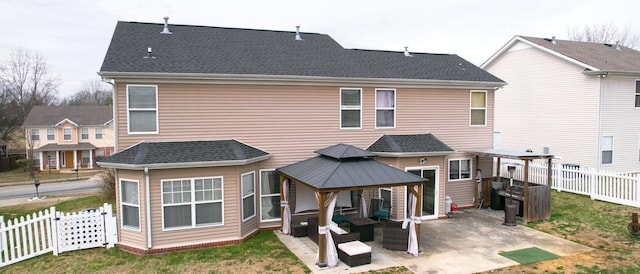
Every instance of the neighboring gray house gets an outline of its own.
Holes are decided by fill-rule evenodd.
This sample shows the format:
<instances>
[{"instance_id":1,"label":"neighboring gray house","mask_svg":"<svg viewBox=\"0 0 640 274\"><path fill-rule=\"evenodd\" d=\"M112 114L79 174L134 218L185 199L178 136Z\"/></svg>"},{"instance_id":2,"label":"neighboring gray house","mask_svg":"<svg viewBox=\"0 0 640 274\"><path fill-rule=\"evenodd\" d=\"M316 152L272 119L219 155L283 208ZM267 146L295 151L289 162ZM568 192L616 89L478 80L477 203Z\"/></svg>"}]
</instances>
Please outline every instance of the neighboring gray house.
<instances>
[{"instance_id":1,"label":"neighboring gray house","mask_svg":"<svg viewBox=\"0 0 640 274\"><path fill-rule=\"evenodd\" d=\"M495 107L495 145L516 149L530 149L547 152L559 156L558 163L568 163L600 169L620 171L640 171L640 52L620 45L570 41L547 38L515 36L480 67L506 81L508 85L496 92Z\"/></svg>"}]
</instances>

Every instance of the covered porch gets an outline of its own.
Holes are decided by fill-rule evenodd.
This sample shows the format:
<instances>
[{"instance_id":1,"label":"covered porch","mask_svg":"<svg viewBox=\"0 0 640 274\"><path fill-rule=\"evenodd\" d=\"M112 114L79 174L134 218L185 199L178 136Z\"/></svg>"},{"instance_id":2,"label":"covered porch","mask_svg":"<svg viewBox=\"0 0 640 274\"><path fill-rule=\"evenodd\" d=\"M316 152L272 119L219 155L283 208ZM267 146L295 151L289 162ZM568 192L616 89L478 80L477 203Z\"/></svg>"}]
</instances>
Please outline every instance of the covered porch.
<instances>
[{"instance_id":1,"label":"covered porch","mask_svg":"<svg viewBox=\"0 0 640 274\"><path fill-rule=\"evenodd\" d=\"M94 169L94 152L97 148L95 146L89 143L79 143L77 144L49 144L37 149L39 156L39 166L41 171L48 169L53 169L60 170L66 168L72 168L76 170L80 168L85 168Z\"/></svg>"}]
</instances>

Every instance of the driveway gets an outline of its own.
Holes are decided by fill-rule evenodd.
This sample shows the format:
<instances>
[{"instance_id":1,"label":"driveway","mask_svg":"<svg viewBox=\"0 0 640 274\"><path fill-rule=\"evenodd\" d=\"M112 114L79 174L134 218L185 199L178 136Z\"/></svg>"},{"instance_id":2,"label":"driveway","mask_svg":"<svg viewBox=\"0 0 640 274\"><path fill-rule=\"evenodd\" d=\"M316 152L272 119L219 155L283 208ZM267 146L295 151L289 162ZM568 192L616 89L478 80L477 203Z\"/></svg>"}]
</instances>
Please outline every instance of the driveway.
<instances>
[{"instance_id":1,"label":"driveway","mask_svg":"<svg viewBox=\"0 0 640 274\"><path fill-rule=\"evenodd\" d=\"M341 262L337 267L326 269L320 269L314 264L318 246L306 237L296 238L276 232L281 241L305 263L314 273L333 273L364 272L396 266L404 266L416 273L470 273L488 271L519 264L502 256L497 253L532 247L537 247L560 256L565 256L580 253L589 252L591 248L529 228L520 224L513 227L502 225L503 219L483 213L486 210L469 209L456 212L453 218L431 221L426 221L421 224L420 253L418 257L414 257L403 251L394 251L383 249L381 244L382 238L381 234L382 224L377 225L375 242L366 242L372 246L372 264L355 267L350 267Z\"/></svg>"}]
</instances>

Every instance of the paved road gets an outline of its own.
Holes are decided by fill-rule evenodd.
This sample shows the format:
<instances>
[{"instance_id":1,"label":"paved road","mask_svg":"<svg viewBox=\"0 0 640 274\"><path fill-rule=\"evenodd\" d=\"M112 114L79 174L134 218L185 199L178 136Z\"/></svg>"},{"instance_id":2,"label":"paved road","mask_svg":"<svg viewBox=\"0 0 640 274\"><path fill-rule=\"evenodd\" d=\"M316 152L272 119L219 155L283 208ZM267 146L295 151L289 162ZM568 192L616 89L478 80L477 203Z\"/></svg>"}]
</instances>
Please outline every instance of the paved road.
<instances>
[{"instance_id":1,"label":"paved road","mask_svg":"<svg viewBox=\"0 0 640 274\"><path fill-rule=\"evenodd\" d=\"M95 192L100 191L102 186L102 182L83 180L81 181L55 182L56 183L41 183L38 189L39 196L51 195L68 194L78 193ZM0 188L0 201L5 200L36 197L35 185L21 185L23 186L4 187Z\"/></svg>"}]
</instances>

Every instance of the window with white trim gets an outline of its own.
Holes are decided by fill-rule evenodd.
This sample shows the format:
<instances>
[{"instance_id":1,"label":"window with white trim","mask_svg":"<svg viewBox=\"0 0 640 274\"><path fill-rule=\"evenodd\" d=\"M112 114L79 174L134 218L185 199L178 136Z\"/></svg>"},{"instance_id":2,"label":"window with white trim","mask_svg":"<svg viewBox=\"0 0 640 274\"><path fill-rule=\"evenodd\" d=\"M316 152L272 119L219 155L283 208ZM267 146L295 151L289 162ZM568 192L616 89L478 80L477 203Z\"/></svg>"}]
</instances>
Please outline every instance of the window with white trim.
<instances>
[{"instance_id":1,"label":"window with white trim","mask_svg":"<svg viewBox=\"0 0 640 274\"><path fill-rule=\"evenodd\" d=\"M89 139L89 132L88 128L81 128L81 138L82 140L86 140Z\"/></svg>"},{"instance_id":2,"label":"window with white trim","mask_svg":"<svg viewBox=\"0 0 640 274\"><path fill-rule=\"evenodd\" d=\"M72 140L71 129L70 127L67 127L63 128L63 140L66 141L70 141Z\"/></svg>"},{"instance_id":3,"label":"window with white trim","mask_svg":"<svg viewBox=\"0 0 640 274\"><path fill-rule=\"evenodd\" d=\"M635 106L636 108L640 108L640 80L636 80L635 91Z\"/></svg>"},{"instance_id":4,"label":"window with white trim","mask_svg":"<svg viewBox=\"0 0 640 274\"><path fill-rule=\"evenodd\" d=\"M449 181L471 179L471 159L453 159L449 161Z\"/></svg>"},{"instance_id":5,"label":"window with white trim","mask_svg":"<svg viewBox=\"0 0 640 274\"><path fill-rule=\"evenodd\" d=\"M376 89L376 128L395 128L395 89Z\"/></svg>"},{"instance_id":6,"label":"window with white trim","mask_svg":"<svg viewBox=\"0 0 640 274\"><path fill-rule=\"evenodd\" d=\"M613 162L613 136L603 136L602 139L601 150L602 158L601 163L604 164L612 164Z\"/></svg>"},{"instance_id":7,"label":"window with white trim","mask_svg":"<svg viewBox=\"0 0 640 274\"><path fill-rule=\"evenodd\" d=\"M470 93L470 126L485 126L487 118L487 91L476 91L472 90Z\"/></svg>"},{"instance_id":8,"label":"window with white trim","mask_svg":"<svg viewBox=\"0 0 640 274\"><path fill-rule=\"evenodd\" d=\"M88 164L90 161L90 154L91 152L87 150L83 150L81 153L81 160L83 164Z\"/></svg>"},{"instance_id":9,"label":"window with white trim","mask_svg":"<svg viewBox=\"0 0 640 274\"><path fill-rule=\"evenodd\" d=\"M127 85L127 101L128 123L128 133L158 133L158 122L157 99L157 86L153 85Z\"/></svg>"},{"instance_id":10,"label":"window with white trim","mask_svg":"<svg viewBox=\"0 0 640 274\"><path fill-rule=\"evenodd\" d=\"M31 141L38 141L40 139L39 134L39 129L35 129L35 128L30 130L31 134Z\"/></svg>"},{"instance_id":11,"label":"window with white trim","mask_svg":"<svg viewBox=\"0 0 640 274\"><path fill-rule=\"evenodd\" d=\"M255 172L250 172L241 175L241 182L242 204L242 214L243 222L255 216Z\"/></svg>"},{"instance_id":12,"label":"window with white trim","mask_svg":"<svg viewBox=\"0 0 640 274\"><path fill-rule=\"evenodd\" d=\"M223 181L222 177L212 177L208 178L194 178L188 179L166 180L161 180L162 190L163 224L164 229L187 228L210 225L217 225L223 223Z\"/></svg>"},{"instance_id":13,"label":"window with white trim","mask_svg":"<svg viewBox=\"0 0 640 274\"><path fill-rule=\"evenodd\" d=\"M278 220L281 218L280 203L280 183L278 173L274 170L260 170L260 197L261 205L260 203L261 213L261 221L265 221Z\"/></svg>"},{"instance_id":14,"label":"window with white trim","mask_svg":"<svg viewBox=\"0 0 640 274\"><path fill-rule=\"evenodd\" d=\"M138 181L120 179L120 190L121 212L121 221L122 227L131 229L140 230L140 219L139 196L139 185Z\"/></svg>"},{"instance_id":15,"label":"window with white trim","mask_svg":"<svg viewBox=\"0 0 640 274\"><path fill-rule=\"evenodd\" d=\"M392 188L388 187L383 187L385 188L379 188L379 192L378 194L381 199L380 209L373 209L374 211L379 210L389 210L391 209L392 201Z\"/></svg>"},{"instance_id":16,"label":"window with white trim","mask_svg":"<svg viewBox=\"0 0 640 274\"><path fill-rule=\"evenodd\" d=\"M346 88L340 88L340 109L341 129L357 129L361 128L361 99L362 89Z\"/></svg>"},{"instance_id":17,"label":"window with white trim","mask_svg":"<svg viewBox=\"0 0 640 274\"><path fill-rule=\"evenodd\" d=\"M97 128L95 128L95 139L102 139L103 135L103 129L99 127Z\"/></svg>"},{"instance_id":18,"label":"window with white trim","mask_svg":"<svg viewBox=\"0 0 640 274\"><path fill-rule=\"evenodd\" d=\"M55 140L55 132L54 128L47 128L47 141L48 139L50 141Z\"/></svg>"}]
</instances>

